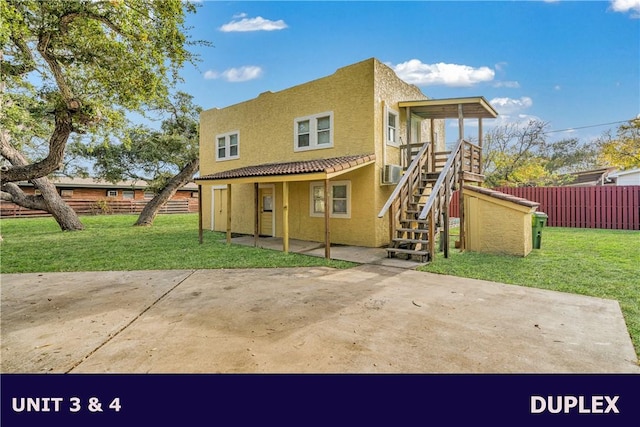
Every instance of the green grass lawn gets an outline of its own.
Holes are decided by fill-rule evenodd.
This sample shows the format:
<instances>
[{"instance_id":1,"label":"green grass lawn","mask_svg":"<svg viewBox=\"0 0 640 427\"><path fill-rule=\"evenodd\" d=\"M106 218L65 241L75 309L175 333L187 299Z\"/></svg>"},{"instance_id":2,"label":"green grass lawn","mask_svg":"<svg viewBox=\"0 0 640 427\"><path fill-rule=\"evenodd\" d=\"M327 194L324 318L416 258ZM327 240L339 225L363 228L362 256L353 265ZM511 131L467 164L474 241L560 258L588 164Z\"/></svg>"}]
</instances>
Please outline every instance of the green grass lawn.
<instances>
[{"instance_id":1,"label":"green grass lawn","mask_svg":"<svg viewBox=\"0 0 640 427\"><path fill-rule=\"evenodd\" d=\"M339 261L327 261L322 258L236 245L225 245L223 233L205 232L203 245L198 244L197 215L191 214L159 215L152 227L132 227L137 216L129 215L86 216L81 218L86 228L83 232L62 232L52 218L4 219L0 221L0 232L3 238L0 254L0 273L166 269L240 268L263 267L326 266L348 269L355 264ZM435 261L420 269L429 272L481 279L619 300L636 351L640 356L640 232L632 231L556 228L548 227L543 230L542 247L524 258L518 257L481 254L451 250L449 260L438 254Z\"/></svg>"},{"instance_id":2,"label":"green grass lawn","mask_svg":"<svg viewBox=\"0 0 640 427\"><path fill-rule=\"evenodd\" d=\"M193 214L158 215L152 227L132 227L137 215L82 216L81 220L86 228L79 232L61 232L53 218L6 219L0 220L0 231L4 240L1 245L0 273L94 271L117 270L187 269L273 267L312 266L327 266L339 268L347 268L355 264L338 261L327 261L322 258L236 245L227 246L224 241L224 234L205 231L203 245L198 244L198 216Z\"/></svg>"},{"instance_id":3,"label":"green grass lawn","mask_svg":"<svg viewBox=\"0 0 640 427\"><path fill-rule=\"evenodd\" d=\"M617 300L621 306L636 352L640 356L640 231L563 228L546 227L542 232L541 249L534 250L526 257L505 256L463 252L454 249L450 250L448 260L439 252L434 262L420 268L421 271L487 280Z\"/></svg>"}]
</instances>

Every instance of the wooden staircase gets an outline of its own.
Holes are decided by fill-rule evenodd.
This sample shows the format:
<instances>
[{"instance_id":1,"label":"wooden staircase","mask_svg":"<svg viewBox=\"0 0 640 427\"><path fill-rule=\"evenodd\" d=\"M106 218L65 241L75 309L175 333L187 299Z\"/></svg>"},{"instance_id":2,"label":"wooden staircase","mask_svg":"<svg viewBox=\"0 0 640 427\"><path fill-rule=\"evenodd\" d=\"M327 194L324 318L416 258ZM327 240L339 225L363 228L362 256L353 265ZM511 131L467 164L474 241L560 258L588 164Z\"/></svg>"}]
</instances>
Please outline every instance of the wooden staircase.
<instances>
[{"instance_id":1,"label":"wooden staircase","mask_svg":"<svg viewBox=\"0 0 640 427\"><path fill-rule=\"evenodd\" d=\"M392 194L378 215L381 219L388 211L390 222L390 243L386 250L389 257L399 256L423 262L434 260L436 239L440 235L445 257L448 257L449 235L449 204L455 190L462 187L464 180L480 182L484 179L480 172L480 147L460 139L455 149L450 152L434 152L430 143L425 143L415 155ZM461 228L461 241L465 238Z\"/></svg>"}]
</instances>

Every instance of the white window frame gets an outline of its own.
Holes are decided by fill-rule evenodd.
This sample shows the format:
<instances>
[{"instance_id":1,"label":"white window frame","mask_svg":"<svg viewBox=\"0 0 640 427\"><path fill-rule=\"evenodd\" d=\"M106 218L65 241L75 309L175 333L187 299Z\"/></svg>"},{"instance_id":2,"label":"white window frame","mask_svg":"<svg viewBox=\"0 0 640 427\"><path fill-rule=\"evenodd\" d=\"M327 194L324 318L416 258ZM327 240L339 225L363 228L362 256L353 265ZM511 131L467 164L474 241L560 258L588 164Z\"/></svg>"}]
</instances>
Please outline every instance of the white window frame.
<instances>
[{"instance_id":1,"label":"white window frame","mask_svg":"<svg viewBox=\"0 0 640 427\"><path fill-rule=\"evenodd\" d=\"M351 202L352 198L351 193L351 181L346 180L344 181L331 181L329 188L329 203L325 203L324 207L331 206L330 218L340 218L347 219L351 218ZM337 213L333 211L333 201L334 187L338 186L346 186L346 213ZM316 212L314 209L314 188L320 187L324 195L324 182L319 181L317 182L311 182L310 185L309 196L310 200L309 213L311 217L324 217L324 212Z\"/></svg>"},{"instance_id":2,"label":"white window frame","mask_svg":"<svg viewBox=\"0 0 640 427\"><path fill-rule=\"evenodd\" d=\"M123 190L122 193L122 198L125 200L134 200L135 198L135 190Z\"/></svg>"},{"instance_id":3,"label":"white window frame","mask_svg":"<svg viewBox=\"0 0 640 427\"><path fill-rule=\"evenodd\" d=\"M239 130L236 130L225 133L216 135L214 143L215 145L214 149L215 151L216 161L224 161L238 159L240 156L240 134ZM237 151L236 155L230 155L231 145L231 136L235 135L237 143L236 145ZM224 138L225 146L224 144L225 155L221 157L219 154L219 149L224 147L219 147L219 140Z\"/></svg>"},{"instance_id":4,"label":"white window frame","mask_svg":"<svg viewBox=\"0 0 640 427\"><path fill-rule=\"evenodd\" d=\"M295 118L293 123L294 131L294 152L323 149L329 148L333 148L334 144L334 119L332 110L330 111L308 116ZM318 134L324 130L318 130L318 120L329 116L329 144L318 144ZM298 124L305 121L309 121L309 146L301 147L298 144L299 135L298 130Z\"/></svg>"},{"instance_id":5,"label":"white window frame","mask_svg":"<svg viewBox=\"0 0 640 427\"><path fill-rule=\"evenodd\" d=\"M384 133L385 143L388 145L398 147L400 144L400 116L399 112L388 107L385 108L384 125ZM390 126L389 119L389 115L394 115L396 119L395 128L395 140L392 140L389 136Z\"/></svg>"},{"instance_id":6,"label":"white window frame","mask_svg":"<svg viewBox=\"0 0 640 427\"><path fill-rule=\"evenodd\" d=\"M118 191L116 190L107 190L107 197L118 197Z\"/></svg>"}]
</instances>

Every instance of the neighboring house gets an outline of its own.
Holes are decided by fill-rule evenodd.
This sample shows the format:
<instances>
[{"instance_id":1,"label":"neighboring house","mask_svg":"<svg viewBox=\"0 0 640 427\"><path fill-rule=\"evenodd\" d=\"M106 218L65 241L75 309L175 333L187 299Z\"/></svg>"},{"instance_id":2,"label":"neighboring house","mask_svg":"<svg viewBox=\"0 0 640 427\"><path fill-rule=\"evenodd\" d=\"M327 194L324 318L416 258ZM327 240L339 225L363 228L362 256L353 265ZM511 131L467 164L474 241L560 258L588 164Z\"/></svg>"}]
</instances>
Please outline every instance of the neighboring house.
<instances>
[{"instance_id":1,"label":"neighboring house","mask_svg":"<svg viewBox=\"0 0 640 427\"><path fill-rule=\"evenodd\" d=\"M483 97L440 100L429 100L418 88L403 81L387 66L372 58L340 69L332 75L274 93L266 91L254 99L224 108L202 111L200 119L200 177L194 180L201 186L201 228L237 233L281 237L286 252L289 238L325 242L327 257L331 243L372 247L391 246L402 252L426 255L426 238L414 238L413 232L401 231L402 227L427 229L427 220L417 221L418 213L408 211L422 208L431 191L438 194L446 185L435 183L447 159L445 148L445 118L458 119L461 140L465 118L494 118L497 114ZM482 178L479 168L480 150L465 142L466 160L446 163L472 181L480 182ZM439 212L430 216L433 227L441 223ZM450 185L453 174L448 174L444 183ZM481 142L482 127L480 122L478 134ZM411 204L408 199L419 199Z\"/></svg>"},{"instance_id":2,"label":"neighboring house","mask_svg":"<svg viewBox=\"0 0 640 427\"><path fill-rule=\"evenodd\" d=\"M155 194L149 190L146 181L122 181L114 183L90 178L71 178L57 177L51 179L61 197L75 210L81 213L92 213L97 211L97 206L114 211L136 212L141 210L146 203L153 198ZM174 205L171 211L197 212L198 200L198 186L192 182L179 189L169 203ZM31 211L8 202L3 201L0 210L2 216L20 216L38 214L41 211ZM27 194L35 194L39 193L32 183L24 181L16 184Z\"/></svg>"},{"instance_id":3,"label":"neighboring house","mask_svg":"<svg viewBox=\"0 0 640 427\"><path fill-rule=\"evenodd\" d=\"M569 173L562 176L567 176L572 178L565 186L593 186L616 185L615 179L612 173L616 171L616 168L610 167L606 168L602 168L584 171Z\"/></svg>"},{"instance_id":4,"label":"neighboring house","mask_svg":"<svg viewBox=\"0 0 640 427\"><path fill-rule=\"evenodd\" d=\"M617 186L631 186L640 185L640 168L635 168L633 169L618 171L609 174L609 178L614 179Z\"/></svg>"}]
</instances>

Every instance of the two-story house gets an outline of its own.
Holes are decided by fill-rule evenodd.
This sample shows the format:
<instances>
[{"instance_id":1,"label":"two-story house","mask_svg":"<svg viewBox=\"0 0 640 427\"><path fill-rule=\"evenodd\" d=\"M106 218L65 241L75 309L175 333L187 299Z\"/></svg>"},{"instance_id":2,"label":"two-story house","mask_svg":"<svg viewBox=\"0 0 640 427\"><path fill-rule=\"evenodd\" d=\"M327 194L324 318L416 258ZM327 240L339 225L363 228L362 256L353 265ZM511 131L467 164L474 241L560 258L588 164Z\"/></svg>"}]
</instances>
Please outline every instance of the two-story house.
<instances>
[{"instance_id":1,"label":"two-story house","mask_svg":"<svg viewBox=\"0 0 640 427\"><path fill-rule=\"evenodd\" d=\"M325 243L328 257L331 243L372 247L389 246L405 253L427 254L427 236L399 230L413 228L428 229L429 216L420 221L418 211L434 189L438 174L446 163L444 118L458 118L462 129L464 118L496 117L496 113L482 97L447 100L429 100L418 88L403 81L388 66L373 58L339 69L329 76L274 93L266 92L251 100L224 108L202 111L200 121L200 177L195 179L201 190L201 228L231 233L283 237L283 249L287 252L289 238ZM471 155L476 166L475 177L479 176L479 150ZM439 226L431 217L435 234ZM409 225L407 218L416 220Z\"/></svg>"}]
</instances>

